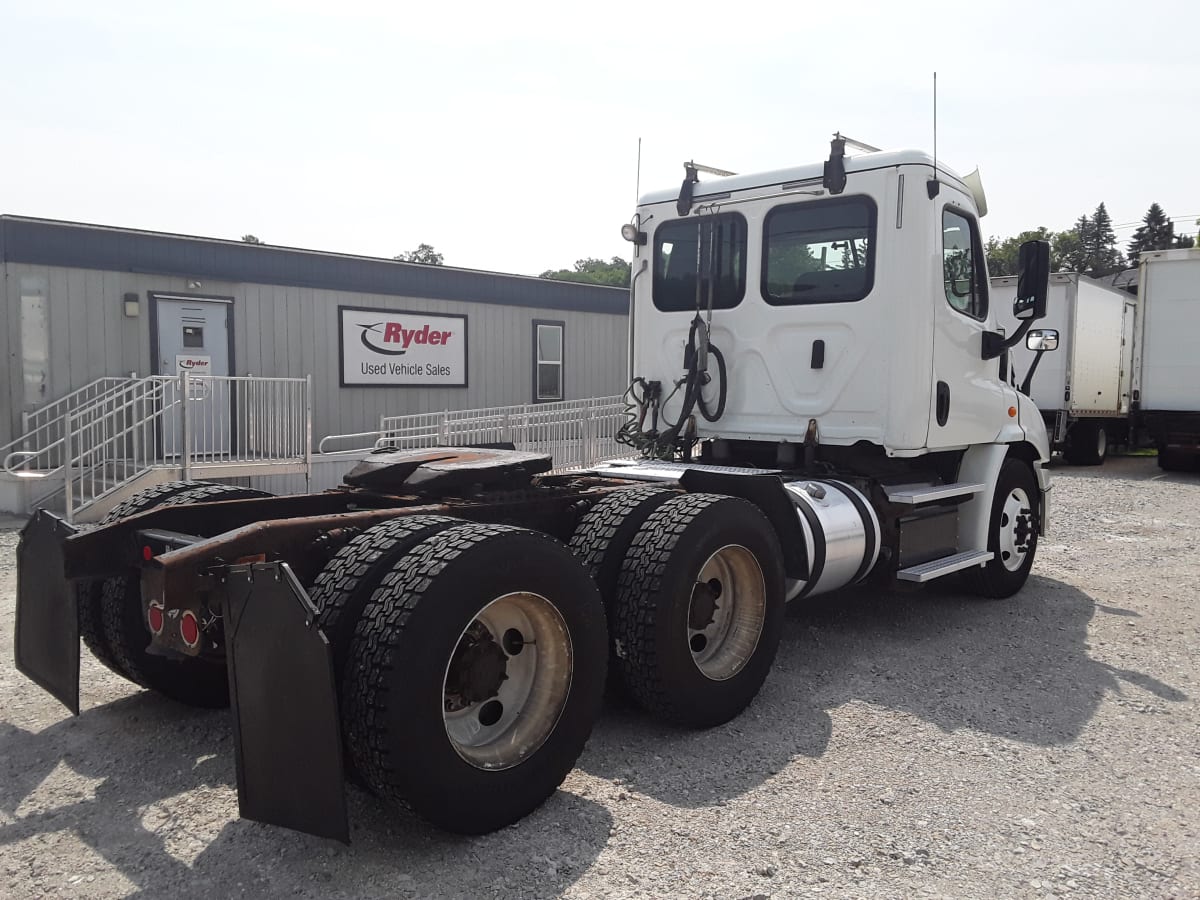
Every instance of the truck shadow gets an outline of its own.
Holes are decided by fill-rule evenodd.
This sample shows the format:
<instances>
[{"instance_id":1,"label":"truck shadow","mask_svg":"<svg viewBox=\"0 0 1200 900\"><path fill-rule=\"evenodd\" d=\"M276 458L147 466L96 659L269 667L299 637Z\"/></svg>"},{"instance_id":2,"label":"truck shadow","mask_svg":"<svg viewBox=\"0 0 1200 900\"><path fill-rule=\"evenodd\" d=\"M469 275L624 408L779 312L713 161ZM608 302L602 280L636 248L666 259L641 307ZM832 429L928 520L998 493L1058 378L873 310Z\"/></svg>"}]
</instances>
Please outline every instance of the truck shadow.
<instances>
[{"instance_id":1,"label":"truck shadow","mask_svg":"<svg viewBox=\"0 0 1200 900\"><path fill-rule=\"evenodd\" d=\"M1170 703L1187 699L1183 693L1143 673L1116 668L1089 657L1087 627L1098 607L1092 598L1068 584L1035 576L1017 597L998 601L979 600L942 588L913 593L857 590L820 598L790 614L774 668L758 698L743 715L716 730L691 732L667 728L628 708L616 709L602 720L582 764L596 776L621 779L633 789L674 805L689 807L717 804L759 785L797 757L820 757L833 735L830 711L850 702L908 714L948 732L965 729L1043 748L1067 744L1078 737L1106 696L1132 685ZM895 739L894 716L877 731L879 742Z\"/></svg>"},{"instance_id":2,"label":"truck shadow","mask_svg":"<svg viewBox=\"0 0 1200 900\"><path fill-rule=\"evenodd\" d=\"M122 895L131 888L149 896L192 896L232 893L257 896L414 892L432 896L446 891L446 872L454 871L452 893L470 897L505 893L505 873L485 863L492 858L523 860L511 890L526 895L557 895L590 867L607 842L613 819L602 805L562 790L517 826L474 839L448 835L407 814L394 811L366 793L347 786L353 844L349 846L237 818L232 726L226 711L205 712L184 708L149 692L141 692L33 732L0 722L0 848L32 839L25 857L45 884L66 883L72 875L103 877L103 868L87 872L62 871L62 858L83 858L56 853L52 847L65 833L89 847L124 879ZM84 882L70 888L85 893L114 891Z\"/></svg>"}]
</instances>

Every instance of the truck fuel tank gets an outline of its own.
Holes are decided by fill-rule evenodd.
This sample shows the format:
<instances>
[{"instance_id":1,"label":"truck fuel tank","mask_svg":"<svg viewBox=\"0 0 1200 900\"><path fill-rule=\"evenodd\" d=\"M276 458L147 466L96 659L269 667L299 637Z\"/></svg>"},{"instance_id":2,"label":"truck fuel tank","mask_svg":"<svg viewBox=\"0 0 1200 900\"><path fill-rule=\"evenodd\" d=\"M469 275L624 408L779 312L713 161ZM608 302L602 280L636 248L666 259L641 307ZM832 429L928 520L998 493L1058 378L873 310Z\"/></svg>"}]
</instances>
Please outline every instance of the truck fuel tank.
<instances>
[{"instance_id":1,"label":"truck fuel tank","mask_svg":"<svg viewBox=\"0 0 1200 900\"><path fill-rule=\"evenodd\" d=\"M878 559L881 539L879 520L865 495L847 482L827 479L811 479L784 483L785 490L796 508L804 535L810 576L806 581L789 582L788 600L830 592L846 585L859 582L870 572Z\"/></svg>"}]
</instances>

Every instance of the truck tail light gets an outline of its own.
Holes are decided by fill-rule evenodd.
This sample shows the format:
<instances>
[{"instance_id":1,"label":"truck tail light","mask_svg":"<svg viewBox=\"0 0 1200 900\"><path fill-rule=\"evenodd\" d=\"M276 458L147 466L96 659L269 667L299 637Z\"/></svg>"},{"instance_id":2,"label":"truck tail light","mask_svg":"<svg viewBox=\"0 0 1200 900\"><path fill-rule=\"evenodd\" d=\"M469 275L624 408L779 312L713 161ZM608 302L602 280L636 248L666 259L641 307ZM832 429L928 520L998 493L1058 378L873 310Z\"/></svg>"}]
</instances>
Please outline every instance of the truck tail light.
<instances>
[{"instance_id":1,"label":"truck tail light","mask_svg":"<svg viewBox=\"0 0 1200 900\"><path fill-rule=\"evenodd\" d=\"M151 603L148 609L147 616L147 623L152 635L157 636L162 632L164 625L164 616L163 607L159 604Z\"/></svg>"},{"instance_id":2,"label":"truck tail light","mask_svg":"<svg viewBox=\"0 0 1200 900\"><path fill-rule=\"evenodd\" d=\"M180 618L180 634L183 640L189 647L193 648L198 645L200 637L200 631L198 619L194 613L189 610L184 612Z\"/></svg>"}]
</instances>

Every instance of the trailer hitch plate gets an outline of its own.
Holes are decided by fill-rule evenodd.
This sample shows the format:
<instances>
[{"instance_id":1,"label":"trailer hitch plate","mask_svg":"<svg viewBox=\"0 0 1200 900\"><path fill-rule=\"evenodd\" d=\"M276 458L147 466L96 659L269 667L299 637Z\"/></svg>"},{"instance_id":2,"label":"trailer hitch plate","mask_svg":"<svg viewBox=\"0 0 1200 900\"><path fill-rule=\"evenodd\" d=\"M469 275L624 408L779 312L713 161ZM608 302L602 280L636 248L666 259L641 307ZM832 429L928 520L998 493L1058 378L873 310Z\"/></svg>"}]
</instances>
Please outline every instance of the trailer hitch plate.
<instances>
[{"instance_id":1,"label":"trailer hitch plate","mask_svg":"<svg viewBox=\"0 0 1200 900\"><path fill-rule=\"evenodd\" d=\"M239 811L243 817L349 843L349 833L344 784L340 725L331 650L327 639L315 623L316 609L287 563L248 563L223 569L223 604L231 700L234 714Z\"/></svg>"},{"instance_id":2,"label":"trailer hitch plate","mask_svg":"<svg viewBox=\"0 0 1200 900\"><path fill-rule=\"evenodd\" d=\"M79 675L80 657L76 585L65 577L63 542L77 531L73 526L45 510L38 510L22 531L18 547L18 579L14 649L16 668L61 702L74 714L79 714Z\"/></svg>"}]
</instances>

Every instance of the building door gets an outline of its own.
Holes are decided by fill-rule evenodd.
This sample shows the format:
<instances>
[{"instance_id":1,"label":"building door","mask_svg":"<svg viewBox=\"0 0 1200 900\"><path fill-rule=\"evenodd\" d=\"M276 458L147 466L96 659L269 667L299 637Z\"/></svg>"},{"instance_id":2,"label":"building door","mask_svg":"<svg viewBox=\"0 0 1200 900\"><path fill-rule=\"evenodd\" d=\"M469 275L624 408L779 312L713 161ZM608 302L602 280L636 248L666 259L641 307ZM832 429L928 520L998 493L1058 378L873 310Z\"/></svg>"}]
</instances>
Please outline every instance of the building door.
<instances>
[{"instance_id":1,"label":"building door","mask_svg":"<svg viewBox=\"0 0 1200 900\"><path fill-rule=\"evenodd\" d=\"M155 332L154 365L156 374L177 376L186 368L192 376L200 376L190 388L188 399L175 397L179 402L166 410L163 431L163 452L176 456L183 448L183 428L182 403L187 402L191 435L190 453L198 457L216 457L228 453L231 446L231 384L222 379L211 380L205 376L230 376L230 317L232 306L230 301L151 294L156 324Z\"/></svg>"}]
</instances>

